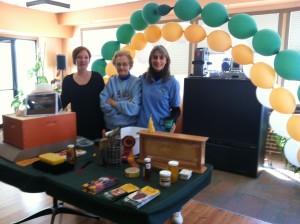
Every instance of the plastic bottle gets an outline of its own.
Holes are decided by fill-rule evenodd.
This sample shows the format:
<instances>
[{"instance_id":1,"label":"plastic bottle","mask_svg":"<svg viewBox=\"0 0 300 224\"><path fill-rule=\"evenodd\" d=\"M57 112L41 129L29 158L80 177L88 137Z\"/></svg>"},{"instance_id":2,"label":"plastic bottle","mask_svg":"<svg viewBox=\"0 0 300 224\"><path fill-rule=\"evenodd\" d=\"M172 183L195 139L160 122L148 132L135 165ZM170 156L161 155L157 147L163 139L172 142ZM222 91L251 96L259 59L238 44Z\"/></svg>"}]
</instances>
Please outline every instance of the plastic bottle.
<instances>
[{"instance_id":1,"label":"plastic bottle","mask_svg":"<svg viewBox=\"0 0 300 224\"><path fill-rule=\"evenodd\" d=\"M179 169L179 162L174 160L168 162L169 168L169 169L171 172L171 182L174 183L178 181Z\"/></svg>"},{"instance_id":2,"label":"plastic bottle","mask_svg":"<svg viewBox=\"0 0 300 224\"><path fill-rule=\"evenodd\" d=\"M75 164L76 162L76 153L75 146L72 144L71 144L67 146L66 159L67 162L71 164Z\"/></svg>"},{"instance_id":3,"label":"plastic bottle","mask_svg":"<svg viewBox=\"0 0 300 224\"><path fill-rule=\"evenodd\" d=\"M144 161L144 180L149 181L147 180L151 180L151 158L145 158Z\"/></svg>"}]
</instances>

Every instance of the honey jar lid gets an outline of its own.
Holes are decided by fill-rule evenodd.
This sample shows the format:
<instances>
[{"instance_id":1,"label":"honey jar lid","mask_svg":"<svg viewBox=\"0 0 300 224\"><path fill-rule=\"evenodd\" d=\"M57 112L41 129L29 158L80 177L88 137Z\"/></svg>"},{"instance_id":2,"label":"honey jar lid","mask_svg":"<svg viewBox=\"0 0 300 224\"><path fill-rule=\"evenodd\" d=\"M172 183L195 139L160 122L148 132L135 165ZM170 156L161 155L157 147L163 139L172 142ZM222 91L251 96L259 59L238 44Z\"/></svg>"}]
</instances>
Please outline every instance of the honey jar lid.
<instances>
[{"instance_id":1,"label":"honey jar lid","mask_svg":"<svg viewBox=\"0 0 300 224\"><path fill-rule=\"evenodd\" d=\"M174 160L170 161L168 163L169 166L178 166L179 164L179 162Z\"/></svg>"},{"instance_id":2,"label":"honey jar lid","mask_svg":"<svg viewBox=\"0 0 300 224\"><path fill-rule=\"evenodd\" d=\"M160 176L168 177L171 176L171 171L167 170L162 170L159 172Z\"/></svg>"}]
</instances>

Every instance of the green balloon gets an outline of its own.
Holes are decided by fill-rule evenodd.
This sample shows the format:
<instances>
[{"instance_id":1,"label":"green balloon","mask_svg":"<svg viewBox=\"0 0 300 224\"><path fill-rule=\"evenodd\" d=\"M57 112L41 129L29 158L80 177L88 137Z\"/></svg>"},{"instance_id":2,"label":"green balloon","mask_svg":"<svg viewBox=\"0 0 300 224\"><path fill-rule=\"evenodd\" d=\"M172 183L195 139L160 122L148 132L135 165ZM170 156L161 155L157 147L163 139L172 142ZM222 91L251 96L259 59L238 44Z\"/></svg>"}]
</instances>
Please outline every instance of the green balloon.
<instances>
[{"instance_id":1,"label":"green balloon","mask_svg":"<svg viewBox=\"0 0 300 224\"><path fill-rule=\"evenodd\" d=\"M201 13L202 9L198 1L194 0L179 0L175 3L174 10L174 11L177 17L183 21L189 21L195 19Z\"/></svg>"},{"instance_id":2,"label":"green balloon","mask_svg":"<svg viewBox=\"0 0 300 224\"><path fill-rule=\"evenodd\" d=\"M226 23L229 19L229 15L224 5L221 4L217 2L213 2L209 3L205 6L204 7L201 13L201 15L203 22L207 25L211 27L218 27Z\"/></svg>"},{"instance_id":3,"label":"green balloon","mask_svg":"<svg viewBox=\"0 0 300 224\"><path fill-rule=\"evenodd\" d=\"M252 43L254 50L258 53L265 56L270 56L276 54L280 51L281 43L281 39L278 33L272 30L268 29L264 29L259 31L253 36Z\"/></svg>"},{"instance_id":4,"label":"green balloon","mask_svg":"<svg viewBox=\"0 0 300 224\"><path fill-rule=\"evenodd\" d=\"M157 9L159 5L156 3L151 2L147 4L143 7L142 14L142 16L144 20L145 21L149 24L154 24L158 22L161 18L161 16L156 13L156 9Z\"/></svg>"},{"instance_id":5,"label":"green balloon","mask_svg":"<svg viewBox=\"0 0 300 224\"><path fill-rule=\"evenodd\" d=\"M101 49L101 53L102 57L106 60L112 60L113 57L115 52L119 50L120 50L120 43L117 41L109 41L107 42L103 45Z\"/></svg>"},{"instance_id":6,"label":"green balloon","mask_svg":"<svg viewBox=\"0 0 300 224\"><path fill-rule=\"evenodd\" d=\"M106 75L105 70L107 64L105 60L103 59L98 59L94 61L92 65L91 70L97 72L103 77Z\"/></svg>"},{"instance_id":7,"label":"green balloon","mask_svg":"<svg viewBox=\"0 0 300 224\"><path fill-rule=\"evenodd\" d=\"M246 39L250 37L254 36L257 31L257 26L255 21L252 17L247 14L237 14L230 19L228 23L229 32L230 32L233 37L240 39Z\"/></svg>"},{"instance_id":8,"label":"green balloon","mask_svg":"<svg viewBox=\"0 0 300 224\"><path fill-rule=\"evenodd\" d=\"M123 44L128 44L131 40L132 37L135 33L135 31L130 24L124 24L120 26L119 26L116 32L116 37L119 42Z\"/></svg>"},{"instance_id":9,"label":"green balloon","mask_svg":"<svg viewBox=\"0 0 300 224\"><path fill-rule=\"evenodd\" d=\"M277 74L283 78L289 80L291 80L300 81L300 53L297 52L292 50L286 50L284 51L280 51L276 56L274 60L274 68Z\"/></svg>"},{"instance_id":10,"label":"green balloon","mask_svg":"<svg viewBox=\"0 0 300 224\"><path fill-rule=\"evenodd\" d=\"M131 15L130 19L130 23L132 27L136 30L140 31L145 29L148 25L146 21L143 18L142 14L142 10L138 10L136 11Z\"/></svg>"},{"instance_id":11,"label":"green balloon","mask_svg":"<svg viewBox=\"0 0 300 224\"><path fill-rule=\"evenodd\" d=\"M164 16L168 14L174 7L168 6L170 5L163 4L159 6L156 8L156 13L159 15Z\"/></svg>"}]
</instances>

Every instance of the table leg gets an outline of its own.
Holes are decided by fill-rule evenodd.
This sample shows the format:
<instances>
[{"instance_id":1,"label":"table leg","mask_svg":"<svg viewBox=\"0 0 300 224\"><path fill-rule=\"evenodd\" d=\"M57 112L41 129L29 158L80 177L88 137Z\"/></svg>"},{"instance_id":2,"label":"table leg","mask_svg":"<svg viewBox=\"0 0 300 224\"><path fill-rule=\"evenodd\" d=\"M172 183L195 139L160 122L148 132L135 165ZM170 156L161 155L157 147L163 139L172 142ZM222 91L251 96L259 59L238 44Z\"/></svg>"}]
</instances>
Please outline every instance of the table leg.
<instances>
[{"instance_id":1,"label":"table leg","mask_svg":"<svg viewBox=\"0 0 300 224\"><path fill-rule=\"evenodd\" d=\"M52 215L51 220L51 224L54 224L54 220L56 215L59 214L70 214L92 218L99 220L100 218L100 217L74 209L67 207L66 208L63 204L63 202L58 203L58 200L55 198L53 198L53 203L52 207L47 208L28 217L17 222L13 222L12 224L19 224L36 218L47 215Z\"/></svg>"}]
</instances>

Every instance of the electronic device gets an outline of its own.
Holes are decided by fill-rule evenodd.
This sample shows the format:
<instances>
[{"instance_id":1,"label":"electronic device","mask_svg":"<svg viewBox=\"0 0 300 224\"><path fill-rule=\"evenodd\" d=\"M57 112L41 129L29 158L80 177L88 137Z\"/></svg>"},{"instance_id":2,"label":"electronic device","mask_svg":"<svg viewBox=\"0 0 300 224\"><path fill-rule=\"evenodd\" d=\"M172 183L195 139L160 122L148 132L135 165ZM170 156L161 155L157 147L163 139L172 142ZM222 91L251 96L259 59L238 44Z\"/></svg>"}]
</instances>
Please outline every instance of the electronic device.
<instances>
[{"instance_id":1,"label":"electronic device","mask_svg":"<svg viewBox=\"0 0 300 224\"><path fill-rule=\"evenodd\" d=\"M206 76L208 73L208 65L211 63L207 61L209 60L209 52L208 48L196 48L195 50L194 57L194 61L192 62L194 66L194 71L193 75L196 76Z\"/></svg>"},{"instance_id":2,"label":"electronic device","mask_svg":"<svg viewBox=\"0 0 300 224\"><path fill-rule=\"evenodd\" d=\"M243 70L243 69L242 65L241 65L237 63L232 59L231 58L230 67L230 71L233 72L242 72Z\"/></svg>"},{"instance_id":3,"label":"electronic device","mask_svg":"<svg viewBox=\"0 0 300 224\"><path fill-rule=\"evenodd\" d=\"M221 78L217 79L202 77L190 77L184 79L184 89L182 129L182 133L209 137L206 146L205 161L215 166L214 168L255 177L260 171L259 167L263 165L264 161L265 144L268 127L268 122L269 110L261 105L257 99L256 94L256 88L249 79L236 79L232 78L228 79Z\"/></svg>"},{"instance_id":4,"label":"electronic device","mask_svg":"<svg viewBox=\"0 0 300 224\"><path fill-rule=\"evenodd\" d=\"M62 107L61 104L60 98L57 92L53 91L54 92L41 92L30 94L28 94L25 100L25 106L24 115L27 116L35 116L50 115L54 115L58 113Z\"/></svg>"}]
</instances>

